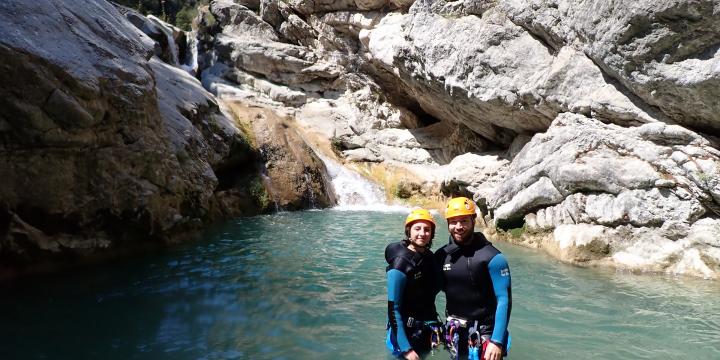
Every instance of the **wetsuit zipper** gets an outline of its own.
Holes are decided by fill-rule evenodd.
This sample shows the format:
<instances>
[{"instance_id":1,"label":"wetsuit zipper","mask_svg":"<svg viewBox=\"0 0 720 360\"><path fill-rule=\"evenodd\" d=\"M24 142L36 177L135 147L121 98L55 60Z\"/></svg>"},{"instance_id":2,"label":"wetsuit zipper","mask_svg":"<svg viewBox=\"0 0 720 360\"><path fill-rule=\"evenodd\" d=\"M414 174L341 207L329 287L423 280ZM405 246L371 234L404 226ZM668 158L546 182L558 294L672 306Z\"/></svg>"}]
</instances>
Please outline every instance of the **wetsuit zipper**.
<instances>
[{"instance_id":1,"label":"wetsuit zipper","mask_svg":"<svg viewBox=\"0 0 720 360\"><path fill-rule=\"evenodd\" d=\"M470 275L471 282L474 288L478 286L477 285L473 276L471 266L471 258L468 257L467 260L467 266L469 277Z\"/></svg>"}]
</instances>

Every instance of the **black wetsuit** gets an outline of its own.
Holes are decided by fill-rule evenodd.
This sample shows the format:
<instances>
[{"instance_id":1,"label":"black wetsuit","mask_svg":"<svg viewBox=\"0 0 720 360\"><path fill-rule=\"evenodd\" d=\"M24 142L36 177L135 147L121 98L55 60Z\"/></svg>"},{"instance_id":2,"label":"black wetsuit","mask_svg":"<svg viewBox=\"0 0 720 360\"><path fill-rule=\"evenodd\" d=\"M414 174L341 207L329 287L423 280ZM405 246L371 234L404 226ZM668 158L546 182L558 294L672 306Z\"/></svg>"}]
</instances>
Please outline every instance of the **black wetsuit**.
<instances>
[{"instance_id":1,"label":"black wetsuit","mask_svg":"<svg viewBox=\"0 0 720 360\"><path fill-rule=\"evenodd\" d=\"M507 327L511 311L511 302L510 271L505 257L486 239L482 233L474 233L469 244L462 246L457 245L451 237L449 243L438 250L435 254L437 263L442 274L442 289L446 294L447 303L446 310L447 315L468 320L468 328L477 320L481 335L486 335L494 343L506 350L509 341ZM467 354L467 328L464 332L460 332L459 351L461 355Z\"/></svg>"},{"instance_id":2,"label":"black wetsuit","mask_svg":"<svg viewBox=\"0 0 720 360\"><path fill-rule=\"evenodd\" d=\"M435 298L439 290L439 281L435 259L431 251L427 250L422 253L410 251L401 241L387 246L385 250L385 256L388 263L387 269L388 295L388 331L386 340L388 347L396 357L412 349L419 353L430 348L429 335L423 325L426 322L438 320L435 305Z\"/></svg>"}]
</instances>

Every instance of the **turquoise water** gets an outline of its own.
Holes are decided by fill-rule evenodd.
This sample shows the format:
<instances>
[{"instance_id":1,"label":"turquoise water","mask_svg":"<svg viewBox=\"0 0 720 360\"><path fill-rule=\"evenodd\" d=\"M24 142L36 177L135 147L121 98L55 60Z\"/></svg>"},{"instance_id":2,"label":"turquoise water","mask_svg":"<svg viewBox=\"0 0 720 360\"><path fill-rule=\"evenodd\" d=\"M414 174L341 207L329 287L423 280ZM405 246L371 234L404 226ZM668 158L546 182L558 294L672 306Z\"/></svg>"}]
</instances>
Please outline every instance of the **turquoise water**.
<instances>
[{"instance_id":1,"label":"turquoise water","mask_svg":"<svg viewBox=\"0 0 720 360\"><path fill-rule=\"evenodd\" d=\"M330 210L280 214L235 220L208 230L205 240L156 254L19 282L0 284L0 359L388 359L383 344L386 304L383 250L388 242L398 240L402 234L403 213L358 212ZM631 274L563 265L533 250L497 243L509 259L513 278L513 311L510 324L514 344L509 359L720 359L720 286L716 282ZM434 248L445 240L448 232L440 230ZM438 353L432 359L447 359L446 353ZM438 299L438 307L444 306L442 294Z\"/></svg>"}]
</instances>

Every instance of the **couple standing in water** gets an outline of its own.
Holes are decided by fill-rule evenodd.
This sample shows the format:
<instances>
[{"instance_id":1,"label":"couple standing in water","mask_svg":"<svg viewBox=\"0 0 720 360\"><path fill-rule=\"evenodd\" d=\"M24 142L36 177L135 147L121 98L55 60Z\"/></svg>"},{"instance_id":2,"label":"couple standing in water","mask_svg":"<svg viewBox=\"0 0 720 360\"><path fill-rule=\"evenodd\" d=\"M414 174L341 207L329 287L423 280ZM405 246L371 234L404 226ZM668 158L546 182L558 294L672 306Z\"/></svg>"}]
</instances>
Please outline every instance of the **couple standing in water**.
<instances>
[{"instance_id":1,"label":"couple standing in water","mask_svg":"<svg viewBox=\"0 0 720 360\"><path fill-rule=\"evenodd\" d=\"M458 197L449 200L445 213L449 234L449 242L434 253L430 250L435 232L436 224L430 212L424 209L413 210L407 217L405 223L405 239L386 247L388 299L388 324L386 344L395 357L412 360L420 359L420 355L443 344L449 351L452 359L465 360L499 360L506 355L510 340L507 328L511 310L511 286L509 266L504 256L479 232L474 232L476 213L475 203L468 198ZM440 290L445 292L447 302L444 325L439 321L435 306L435 297Z\"/></svg>"}]
</instances>

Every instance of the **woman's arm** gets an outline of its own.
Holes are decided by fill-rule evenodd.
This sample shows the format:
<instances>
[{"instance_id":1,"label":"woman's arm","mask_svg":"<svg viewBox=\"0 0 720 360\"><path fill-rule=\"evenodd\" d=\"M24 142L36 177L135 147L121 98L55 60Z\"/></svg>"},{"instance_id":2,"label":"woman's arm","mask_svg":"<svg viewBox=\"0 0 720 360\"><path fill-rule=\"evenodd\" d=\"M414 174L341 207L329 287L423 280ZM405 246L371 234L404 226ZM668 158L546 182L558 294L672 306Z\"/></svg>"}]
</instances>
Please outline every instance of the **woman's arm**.
<instances>
[{"instance_id":1,"label":"woman's arm","mask_svg":"<svg viewBox=\"0 0 720 360\"><path fill-rule=\"evenodd\" d=\"M405 332L404 322L400 313L400 308L402 304L402 297L407 279L404 273L396 269L392 269L387 272L388 304L388 319L391 332L391 342L402 354L412 349Z\"/></svg>"}]
</instances>

